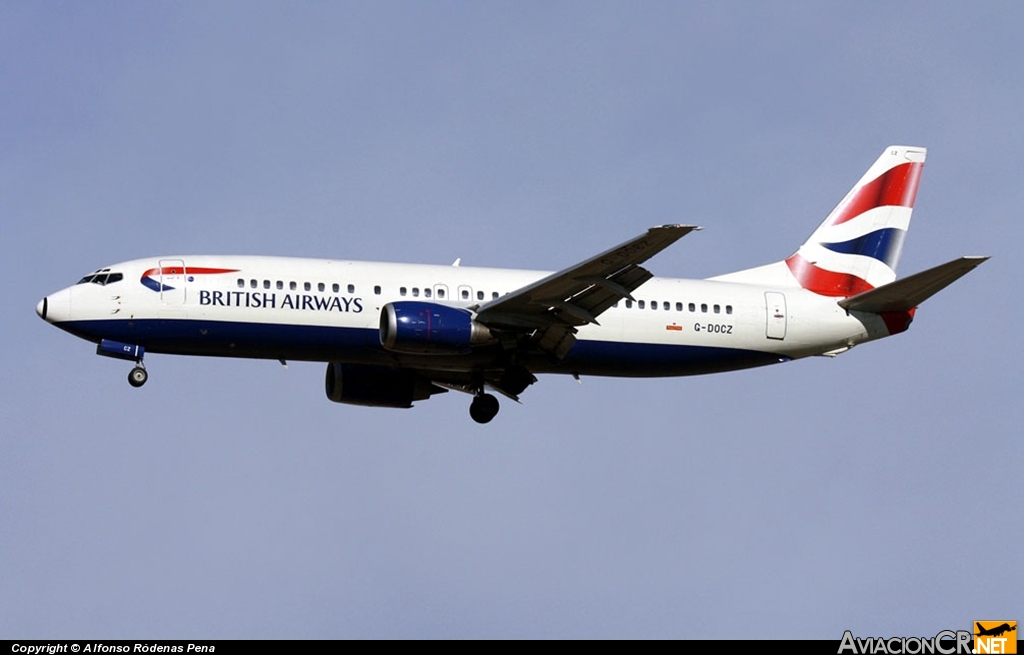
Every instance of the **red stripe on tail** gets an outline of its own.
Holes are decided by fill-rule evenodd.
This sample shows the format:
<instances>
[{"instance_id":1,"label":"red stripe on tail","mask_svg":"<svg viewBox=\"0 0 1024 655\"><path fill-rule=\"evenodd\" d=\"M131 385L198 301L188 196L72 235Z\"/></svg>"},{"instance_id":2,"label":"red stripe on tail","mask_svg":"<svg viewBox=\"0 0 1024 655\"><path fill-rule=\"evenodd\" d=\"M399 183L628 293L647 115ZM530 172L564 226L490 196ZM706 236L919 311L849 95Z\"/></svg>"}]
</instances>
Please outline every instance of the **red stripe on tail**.
<instances>
[{"instance_id":1,"label":"red stripe on tail","mask_svg":"<svg viewBox=\"0 0 1024 655\"><path fill-rule=\"evenodd\" d=\"M794 254L785 261L796 279L802 287L820 295L839 297L848 297L875 288L865 280L851 274L829 271L818 267L798 254Z\"/></svg>"},{"instance_id":2,"label":"red stripe on tail","mask_svg":"<svg viewBox=\"0 0 1024 655\"><path fill-rule=\"evenodd\" d=\"M838 225L850 220L873 208L885 206L900 206L913 208L924 163L905 163L890 169L874 180L859 188L837 208L833 212L833 217L829 224Z\"/></svg>"}]
</instances>

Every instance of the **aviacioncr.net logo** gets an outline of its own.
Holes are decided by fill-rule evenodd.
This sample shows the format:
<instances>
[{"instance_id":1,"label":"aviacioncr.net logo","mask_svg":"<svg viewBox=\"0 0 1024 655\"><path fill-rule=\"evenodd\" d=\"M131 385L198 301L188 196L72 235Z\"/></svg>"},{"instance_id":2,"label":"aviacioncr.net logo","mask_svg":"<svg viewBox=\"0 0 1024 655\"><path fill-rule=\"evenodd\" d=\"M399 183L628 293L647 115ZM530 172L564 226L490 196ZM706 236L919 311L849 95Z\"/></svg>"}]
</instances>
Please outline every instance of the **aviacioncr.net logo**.
<instances>
[{"instance_id":1,"label":"aviacioncr.net logo","mask_svg":"<svg viewBox=\"0 0 1024 655\"><path fill-rule=\"evenodd\" d=\"M854 637L851 631L847 630L843 635L837 655L847 653L854 655L972 655L971 641L973 636L970 631L962 630L958 631L946 630L940 631L934 638L908 637L896 637L886 638L874 637L860 638Z\"/></svg>"}]
</instances>

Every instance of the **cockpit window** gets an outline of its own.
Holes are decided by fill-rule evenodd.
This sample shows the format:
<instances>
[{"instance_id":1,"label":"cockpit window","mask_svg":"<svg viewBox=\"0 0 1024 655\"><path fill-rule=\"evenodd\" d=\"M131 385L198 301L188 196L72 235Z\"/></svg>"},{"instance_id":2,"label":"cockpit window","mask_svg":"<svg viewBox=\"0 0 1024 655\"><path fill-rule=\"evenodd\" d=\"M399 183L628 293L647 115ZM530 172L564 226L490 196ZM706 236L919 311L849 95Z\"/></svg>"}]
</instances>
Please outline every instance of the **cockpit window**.
<instances>
[{"instance_id":1,"label":"cockpit window","mask_svg":"<svg viewBox=\"0 0 1024 655\"><path fill-rule=\"evenodd\" d=\"M115 283L121 281L123 278L123 274L119 273L108 273L109 269L102 269L104 270L83 277L77 284L81 284L94 283L103 286Z\"/></svg>"}]
</instances>

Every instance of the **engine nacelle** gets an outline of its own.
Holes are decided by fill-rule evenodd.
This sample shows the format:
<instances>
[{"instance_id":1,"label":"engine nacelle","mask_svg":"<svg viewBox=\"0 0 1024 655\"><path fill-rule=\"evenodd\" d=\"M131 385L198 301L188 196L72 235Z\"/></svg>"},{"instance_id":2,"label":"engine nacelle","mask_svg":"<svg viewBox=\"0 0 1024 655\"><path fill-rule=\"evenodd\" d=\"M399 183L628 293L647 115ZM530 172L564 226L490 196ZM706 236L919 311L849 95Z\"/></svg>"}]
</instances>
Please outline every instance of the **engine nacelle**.
<instances>
[{"instance_id":1,"label":"engine nacelle","mask_svg":"<svg viewBox=\"0 0 1024 655\"><path fill-rule=\"evenodd\" d=\"M412 406L412 402L429 398L433 393L444 393L445 389L434 386L431 381L412 372L388 367L338 363L330 362L327 367L325 383L326 396L333 402L376 407L407 408Z\"/></svg>"},{"instance_id":2,"label":"engine nacelle","mask_svg":"<svg viewBox=\"0 0 1024 655\"><path fill-rule=\"evenodd\" d=\"M497 341L487 327L475 322L473 313L469 310L440 304L411 301L388 303L381 309L380 326L380 341L383 347L390 351L413 354L457 354L469 352L472 347Z\"/></svg>"}]
</instances>

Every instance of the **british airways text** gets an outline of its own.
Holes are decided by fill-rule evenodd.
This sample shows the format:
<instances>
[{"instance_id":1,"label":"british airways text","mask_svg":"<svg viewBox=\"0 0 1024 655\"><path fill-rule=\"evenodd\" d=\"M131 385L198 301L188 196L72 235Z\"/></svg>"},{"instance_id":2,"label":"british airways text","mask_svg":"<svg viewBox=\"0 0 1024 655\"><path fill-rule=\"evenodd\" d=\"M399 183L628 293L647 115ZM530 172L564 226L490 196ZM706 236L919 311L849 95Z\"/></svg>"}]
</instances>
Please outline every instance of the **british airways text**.
<instances>
[{"instance_id":1,"label":"british airways text","mask_svg":"<svg viewBox=\"0 0 1024 655\"><path fill-rule=\"evenodd\" d=\"M327 311L359 313L363 311L362 299L339 296L326 297L307 294L281 294L281 298L274 292L220 291L200 290L199 295L199 304L213 306Z\"/></svg>"}]
</instances>

